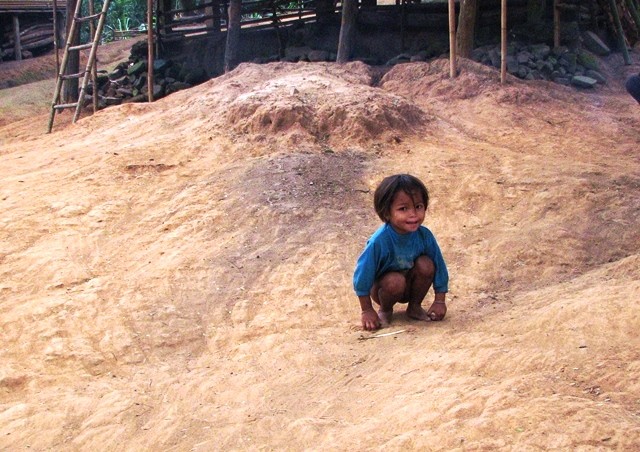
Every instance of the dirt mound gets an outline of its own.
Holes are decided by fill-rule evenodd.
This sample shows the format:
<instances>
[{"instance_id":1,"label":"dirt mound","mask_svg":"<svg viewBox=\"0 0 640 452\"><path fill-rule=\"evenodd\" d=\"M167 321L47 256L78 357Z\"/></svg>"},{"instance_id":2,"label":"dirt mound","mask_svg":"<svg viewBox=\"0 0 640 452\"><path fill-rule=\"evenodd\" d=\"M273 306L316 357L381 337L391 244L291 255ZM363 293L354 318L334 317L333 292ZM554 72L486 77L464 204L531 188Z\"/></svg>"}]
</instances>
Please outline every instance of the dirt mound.
<instances>
[{"instance_id":1,"label":"dirt mound","mask_svg":"<svg viewBox=\"0 0 640 452\"><path fill-rule=\"evenodd\" d=\"M226 90L229 85L237 88L241 80L241 93L224 106L226 122L231 129L242 134L253 134L257 140L264 140L268 136L287 136L292 143L307 141L362 144L371 141L387 141L413 134L430 121L428 116L416 106L400 96L372 87L372 73L369 67L361 63L350 63L343 66L328 64L289 64L278 63L270 65L242 65L218 84L217 88Z\"/></svg>"},{"instance_id":2,"label":"dirt mound","mask_svg":"<svg viewBox=\"0 0 640 452\"><path fill-rule=\"evenodd\" d=\"M575 89L566 87L548 82L526 82L507 74L507 83L503 85L500 81L500 73L493 68L464 58L458 59L458 75L454 78L450 78L450 71L449 60L441 58L428 62L409 63L395 66L382 78L380 85L386 90L414 99L427 98L431 100L449 101L471 99L483 96L495 96L497 101L522 104L548 101L554 99L566 102L571 101L576 93Z\"/></svg>"}]
</instances>

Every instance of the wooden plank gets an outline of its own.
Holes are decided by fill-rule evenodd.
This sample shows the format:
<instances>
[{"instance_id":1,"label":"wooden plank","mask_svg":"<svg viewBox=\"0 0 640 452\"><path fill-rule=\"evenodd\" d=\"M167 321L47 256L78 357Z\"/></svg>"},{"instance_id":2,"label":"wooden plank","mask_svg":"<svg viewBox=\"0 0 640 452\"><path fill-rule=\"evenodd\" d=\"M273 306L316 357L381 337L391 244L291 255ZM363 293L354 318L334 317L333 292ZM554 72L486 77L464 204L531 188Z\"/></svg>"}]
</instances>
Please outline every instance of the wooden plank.
<instances>
[{"instance_id":1,"label":"wooden plank","mask_svg":"<svg viewBox=\"0 0 640 452\"><path fill-rule=\"evenodd\" d=\"M53 11L53 0L6 0L4 1L0 1L0 13L7 12L38 12L42 11L44 12ZM62 10L66 9L67 0L57 0L57 8Z\"/></svg>"}]
</instances>

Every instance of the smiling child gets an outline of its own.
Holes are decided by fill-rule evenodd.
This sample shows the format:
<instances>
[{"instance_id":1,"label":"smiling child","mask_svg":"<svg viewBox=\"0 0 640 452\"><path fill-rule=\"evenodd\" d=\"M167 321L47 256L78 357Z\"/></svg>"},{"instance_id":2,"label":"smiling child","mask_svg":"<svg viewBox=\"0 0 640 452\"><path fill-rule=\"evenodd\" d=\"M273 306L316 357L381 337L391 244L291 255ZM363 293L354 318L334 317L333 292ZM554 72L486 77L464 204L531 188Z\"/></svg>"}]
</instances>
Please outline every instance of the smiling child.
<instances>
[{"instance_id":1,"label":"smiling child","mask_svg":"<svg viewBox=\"0 0 640 452\"><path fill-rule=\"evenodd\" d=\"M388 326L392 319L394 304L407 303L406 313L409 318L423 321L443 319L447 311L445 299L448 288L448 272L440 249L432 232L423 225L429 200L428 192L424 184L415 177L405 173L386 177L376 189L374 196L375 211L384 223L369 239L356 265L353 280L354 289L359 299L362 312L361 318L363 329L370 330ZM435 294L434 301L427 311L421 306L429 289L433 285ZM377 313L373 306L372 300L379 306Z\"/></svg>"}]
</instances>

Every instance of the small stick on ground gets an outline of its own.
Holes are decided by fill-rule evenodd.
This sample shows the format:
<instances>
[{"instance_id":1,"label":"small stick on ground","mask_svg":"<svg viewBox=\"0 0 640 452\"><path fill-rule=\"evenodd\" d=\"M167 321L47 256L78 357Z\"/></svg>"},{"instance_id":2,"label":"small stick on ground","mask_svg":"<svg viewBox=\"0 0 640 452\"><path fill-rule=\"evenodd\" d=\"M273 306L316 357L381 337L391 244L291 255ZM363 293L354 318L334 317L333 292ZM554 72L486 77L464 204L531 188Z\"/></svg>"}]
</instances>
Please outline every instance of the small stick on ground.
<instances>
[{"instance_id":1,"label":"small stick on ground","mask_svg":"<svg viewBox=\"0 0 640 452\"><path fill-rule=\"evenodd\" d=\"M385 333L369 336L361 336L357 339L360 340L366 340L371 339L384 337L393 335L405 332L407 331L406 329L402 329L397 331Z\"/></svg>"}]
</instances>

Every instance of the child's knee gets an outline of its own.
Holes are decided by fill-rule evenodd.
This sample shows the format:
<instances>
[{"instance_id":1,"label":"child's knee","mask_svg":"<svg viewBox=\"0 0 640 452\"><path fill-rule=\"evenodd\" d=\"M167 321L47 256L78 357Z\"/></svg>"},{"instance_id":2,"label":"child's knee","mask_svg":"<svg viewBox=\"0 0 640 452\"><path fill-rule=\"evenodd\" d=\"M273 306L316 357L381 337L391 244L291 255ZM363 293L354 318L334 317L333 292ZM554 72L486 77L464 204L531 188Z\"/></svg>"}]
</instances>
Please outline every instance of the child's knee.
<instances>
[{"instance_id":1,"label":"child's knee","mask_svg":"<svg viewBox=\"0 0 640 452\"><path fill-rule=\"evenodd\" d=\"M414 272L422 276L428 277L432 277L435 273L435 266L432 260L426 256L422 255L417 258L414 264Z\"/></svg>"},{"instance_id":2,"label":"child's knee","mask_svg":"<svg viewBox=\"0 0 640 452\"><path fill-rule=\"evenodd\" d=\"M404 275L400 273L392 272L384 275L380 281L380 288L388 294L395 295L400 295L404 293L406 286L406 279Z\"/></svg>"}]
</instances>

